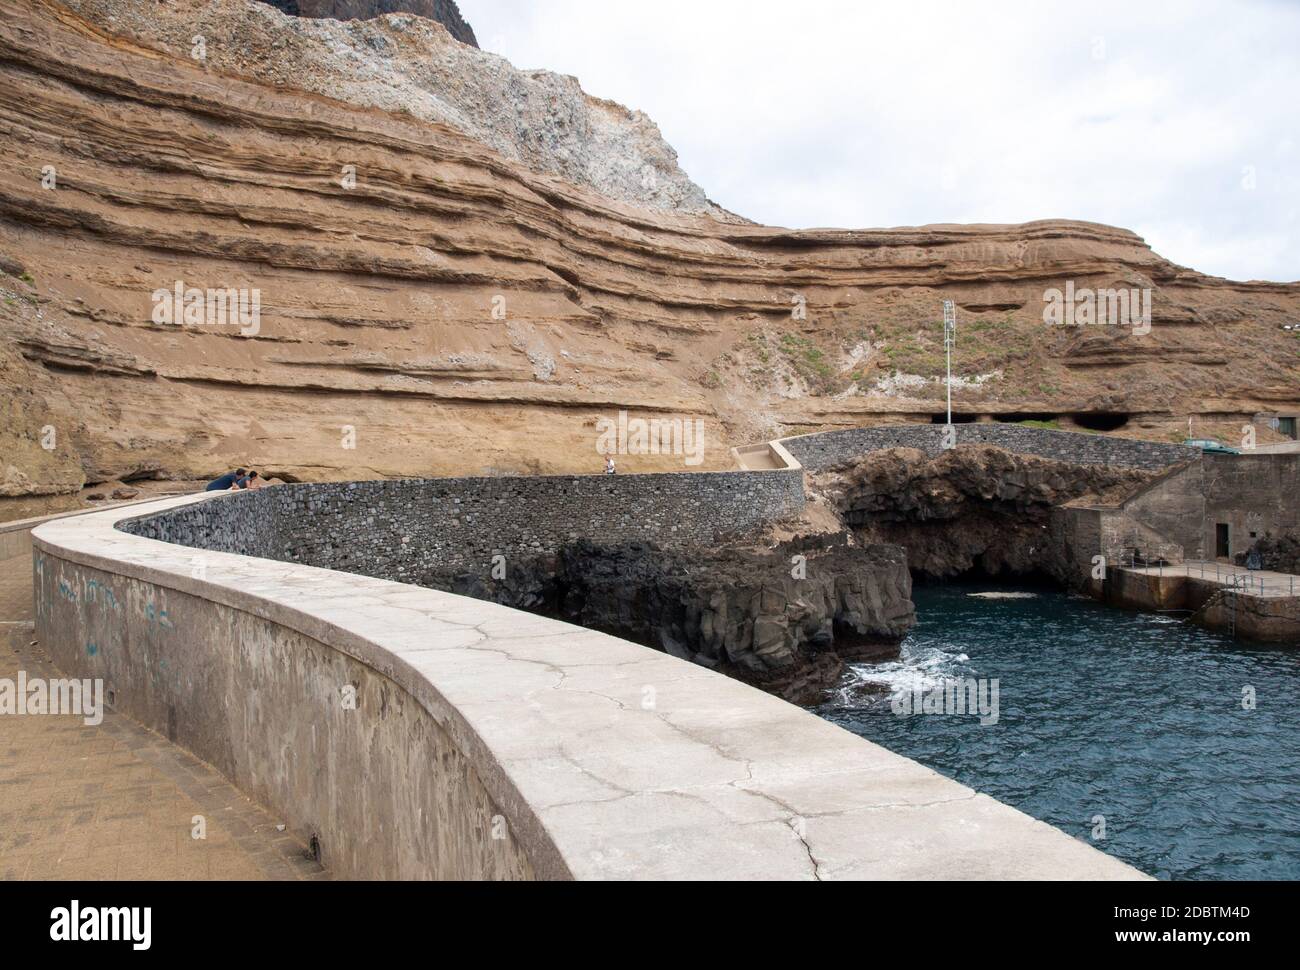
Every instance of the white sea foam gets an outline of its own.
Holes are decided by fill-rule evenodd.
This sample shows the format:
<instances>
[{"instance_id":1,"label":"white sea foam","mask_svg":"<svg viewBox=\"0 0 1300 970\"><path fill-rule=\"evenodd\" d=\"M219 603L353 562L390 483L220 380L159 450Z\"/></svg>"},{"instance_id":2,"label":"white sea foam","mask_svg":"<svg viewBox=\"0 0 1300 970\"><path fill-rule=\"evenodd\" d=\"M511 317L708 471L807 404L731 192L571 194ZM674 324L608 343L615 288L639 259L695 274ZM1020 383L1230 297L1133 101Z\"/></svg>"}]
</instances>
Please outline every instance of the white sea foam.
<instances>
[{"instance_id":1,"label":"white sea foam","mask_svg":"<svg viewBox=\"0 0 1300 970\"><path fill-rule=\"evenodd\" d=\"M894 695L934 689L951 680L970 675L969 656L964 653L953 653L935 647L904 644L901 660L871 665L850 665L846 672L846 677L838 692L840 702L852 706L858 706L867 687L881 688L879 700L883 701Z\"/></svg>"}]
</instances>

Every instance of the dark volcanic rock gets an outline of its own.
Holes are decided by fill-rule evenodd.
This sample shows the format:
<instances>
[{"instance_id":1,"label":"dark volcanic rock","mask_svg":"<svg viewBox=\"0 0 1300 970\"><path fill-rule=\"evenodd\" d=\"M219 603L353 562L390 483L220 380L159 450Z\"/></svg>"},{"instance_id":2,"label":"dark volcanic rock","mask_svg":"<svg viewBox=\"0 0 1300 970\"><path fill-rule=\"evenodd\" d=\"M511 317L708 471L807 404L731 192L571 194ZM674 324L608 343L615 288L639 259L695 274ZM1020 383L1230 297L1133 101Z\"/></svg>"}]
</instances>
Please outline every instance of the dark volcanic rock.
<instances>
[{"instance_id":1,"label":"dark volcanic rock","mask_svg":"<svg viewBox=\"0 0 1300 970\"><path fill-rule=\"evenodd\" d=\"M478 48L473 30L463 18L454 0L261 0L290 15L317 18L344 20L358 19L363 20L390 13L410 13L442 23L456 40Z\"/></svg>"},{"instance_id":2,"label":"dark volcanic rock","mask_svg":"<svg viewBox=\"0 0 1300 970\"><path fill-rule=\"evenodd\" d=\"M915 623L910 577L902 549L882 545L866 548L842 546L799 554L785 548L763 553L725 547L684 553L646 544L600 546L582 540L553 555L510 566L504 582L477 576L425 577L425 584L552 616L635 641L728 673L798 703L813 703L840 679L845 661L874 662L897 658L902 639ZM803 569L792 557L805 556Z\"/></svg>"},{"instance_id":3,"label":"dark volcanic rock","mask_svg":"<svg viewBox=\"0 0 1300 970\"><path fill-rule=\"evenodd\" d=\"M1262 569L1292 574L1300 574L1300 535L1286 534L1275 536L1271 533L1256 541L1251 551L1259 553ZM1249 554L1237 556L1237 563L1244 566L1249 558Z\"/></svg>"},{"instance_id":4,"label":"dark volcanic rock","mask_svg":"<svg viewBox=\"0 0 1300 970\"><path fill-rule=\"evenodd\" d=\"M904 545L911 568L925 577L949 578L973 571L991 575L1045 575L1066 583L1075 573L1059 537L1053 533L1052 509L1082 498L1105 504L1134 491L1156 474L1132 469L1071 463L1012 453L990 445L962 446L931 459L922 451L902 447L874 453L822 476L825 489L845 521L865 541Z\"/></svg>"}]
</instances>

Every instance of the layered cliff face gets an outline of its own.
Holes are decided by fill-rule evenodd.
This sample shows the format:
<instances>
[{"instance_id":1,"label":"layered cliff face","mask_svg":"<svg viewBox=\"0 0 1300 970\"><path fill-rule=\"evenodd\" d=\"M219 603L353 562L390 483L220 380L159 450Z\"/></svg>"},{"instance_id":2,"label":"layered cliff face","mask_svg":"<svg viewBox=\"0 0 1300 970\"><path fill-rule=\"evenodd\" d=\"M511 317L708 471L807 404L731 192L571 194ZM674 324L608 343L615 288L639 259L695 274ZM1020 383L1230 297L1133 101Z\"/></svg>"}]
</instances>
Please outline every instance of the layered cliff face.
<instances>
[{"instance_id":1,"label":"layered cliff face","mask_svg":"<svg viewBox=\"0 0 1300 970\"><path fill-rule=\"evenodd\" d=\"M471 26L464 20L454 0L262 0L287 14L306 17L342 20L369 19L388 13L409 13L442 23L454 39L477 48L478 44Z\"/></svg>"},{"instance_id":2,"label":"layered cliff face","mask_svg":"<svg viewBox=\"0 0 1300 970\"><path fill-rule=\"evenodd\" d=\"M441 21L402 13L345 21L290 16L257 0L174 0L166 5L137 0L61 0L61 5L97 29L188 62L213 74L239 76L266 88L291 89L450 127L524 167L591 189L607 198L651 209L727 216L678 167L676 154L647 115L586 94L576 78L542 70L518 70L501 57L458 42ZM377 6L371 2L356 4L359 9Z\"/></svg>"},{"instance_id":3,"label":"layered cliff face","mask_svg":"<svg viewBox=\"0 0 1300 970\"><path fill-rule=\"evenodd\" d=\"M1280 325L1300 319L1300 286L1216 280L1166 262L1126 230L1069 222L855 231L770 229L720 212L684 174L648 118L584 95L572 79L525 71L453 40L441 26L408 14L345 22L293 18L252 0L155 4L132 0L0 0L0 125L0 384L7 400L0 429L0 497L66 493L87 482L146 477L196 479L242 464L303 480L600 469L600 429L623 412L705 422L703 464L676 453L620 456L621 471L726 468L735 442L873 422L927 420L942 411L940 302L952 298L960 308L958 413L1097 419L1125 434L1180 437L1193 413L1198 433L1237 433L1244 415L1300 407L1299 339ZM1045 326L1044 291L1067 283L1152 290L1152 329ZM257 321L185 296L257 296Z\"/></svg>"}]
</instances>

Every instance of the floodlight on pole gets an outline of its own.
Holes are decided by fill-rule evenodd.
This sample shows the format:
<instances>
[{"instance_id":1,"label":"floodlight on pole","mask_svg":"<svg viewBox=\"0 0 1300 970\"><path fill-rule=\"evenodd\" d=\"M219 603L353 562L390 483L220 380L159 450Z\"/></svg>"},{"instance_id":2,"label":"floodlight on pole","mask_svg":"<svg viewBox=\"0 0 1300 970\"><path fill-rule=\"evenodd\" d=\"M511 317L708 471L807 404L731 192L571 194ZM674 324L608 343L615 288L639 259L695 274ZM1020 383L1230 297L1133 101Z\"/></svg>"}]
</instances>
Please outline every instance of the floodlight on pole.
<instances>
[{"instance_id":1,"label":"floodlight on pole","mask_svg":"<svg viewBox=\"0 0 1300 970\"><path fill-rule=\"evenodd\" d=\"M944 326L947 367L947 423L950 428L952 424L952 352L956 342L956 311L955 302L947 299L944 303Z\"/></svg>"}]
</instances>

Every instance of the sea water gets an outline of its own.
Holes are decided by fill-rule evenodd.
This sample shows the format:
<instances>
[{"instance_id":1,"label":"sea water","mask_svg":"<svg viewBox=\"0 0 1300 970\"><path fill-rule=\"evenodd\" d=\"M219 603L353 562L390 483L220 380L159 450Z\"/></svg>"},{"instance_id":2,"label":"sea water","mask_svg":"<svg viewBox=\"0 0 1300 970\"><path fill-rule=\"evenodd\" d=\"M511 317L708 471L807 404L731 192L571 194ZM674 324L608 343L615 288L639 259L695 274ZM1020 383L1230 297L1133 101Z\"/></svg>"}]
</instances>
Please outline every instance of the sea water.
<instances>
[{"instance_id":1,"label":"sea water","mask_svg":"<svg viewBox=\"0 0 1300 970\"><path fill-rule=\"evenodd\" d=\"M1122 611L1059 592L955 584L915 588L919 624L905 644L900 662L853 668L841 691L817 713L852 731L1074 835L1156 877L1183 880L1300 879L1300 647L1250 646L1194 626L1175 616ZM996 682L1000 693L996 724L971 715L913 714L896 699L957 681Z\"/></svg>"}]
</instances>

